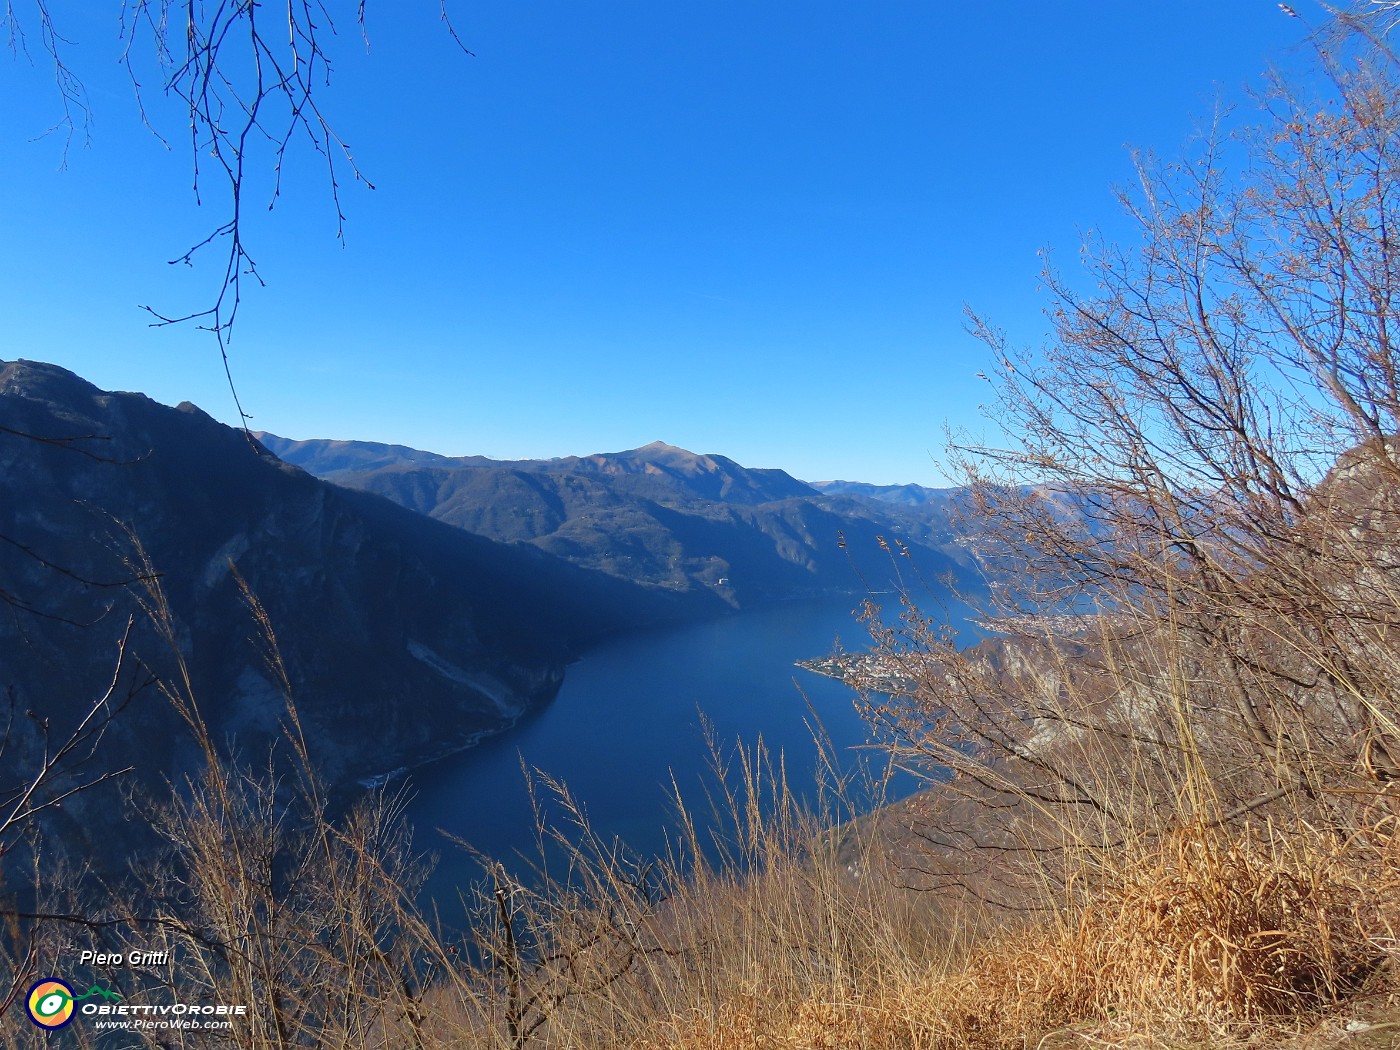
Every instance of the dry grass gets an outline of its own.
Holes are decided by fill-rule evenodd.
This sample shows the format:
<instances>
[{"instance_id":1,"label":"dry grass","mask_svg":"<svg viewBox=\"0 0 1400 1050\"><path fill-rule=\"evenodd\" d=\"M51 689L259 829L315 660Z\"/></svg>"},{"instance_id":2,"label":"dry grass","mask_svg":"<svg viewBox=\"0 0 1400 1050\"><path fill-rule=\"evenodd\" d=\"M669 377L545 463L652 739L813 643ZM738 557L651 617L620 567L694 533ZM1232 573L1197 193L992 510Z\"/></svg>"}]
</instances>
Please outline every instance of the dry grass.
<instances>
[{"instance_id":1,"label":"dry grass","mask_svg":"<svg viewBox=\"0 0 1400 1050\"><path fill-rule=\"evenodd\" d=\"M1224 1035L1251 1026L1305 1015L1341 1000L1382 960L1376 934L1391 927L1397 902L1396 871L1390 857L1365 848L1337 846L1326 834L1303 828L1280 832L1227 834L1217 829L1187 828L1095 875L1094 888L1049 921L979 951L954 986L967 1014L980 1017L979 1026L957 1034L969 1045L1005 1045L1009 1034L1047 1031L1083 1023L1123 1025L1132 1030L1200 1037Z\"/></svg>"},{"instance_id":2,"label":"dry grass","mask_svg":"<svg viewBox=\"0 0 1400 1050\"><path fill-rule=\"evenodd\" d=\"M1004 928L961 957L947 953L883 978L859 994L796 998L771 984L730 996L713 1009L674 1016L633 1046L641 1050L737 1050L742 1047L893 1050L971 1048L978 1050L1150 1040L1156 1045L1233 1045L1278 1042L1327 1017L1382 966L1400 899L1395 861L1387 846L1340 842L1311 828L1247 829L1238 834L1189 827L1094 874L1094 887L1039 921ZM1356 1027L1376 1039L1390 1028ZM1330 1028L1351 1039L1344 1025Z\"/></svg>"}]
</instances>

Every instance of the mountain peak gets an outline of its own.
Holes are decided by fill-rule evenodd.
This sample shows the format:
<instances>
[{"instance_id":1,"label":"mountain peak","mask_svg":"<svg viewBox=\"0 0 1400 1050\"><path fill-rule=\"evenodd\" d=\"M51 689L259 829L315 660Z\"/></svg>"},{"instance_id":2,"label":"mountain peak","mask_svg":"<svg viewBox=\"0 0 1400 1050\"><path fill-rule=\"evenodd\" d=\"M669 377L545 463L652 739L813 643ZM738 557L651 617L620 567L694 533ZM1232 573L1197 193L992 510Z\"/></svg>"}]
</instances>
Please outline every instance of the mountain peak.
<instances>
[{"instance_id":1,"label":"mountain peak","mask_svg":"<svg viewBox=\"0 0 1400 1050\"><path fill-rule=\"evenodd\" d=\"M8 395L59 400L69 396L85 398L97 396L103 393L93 384L60 366L43 362L20 359L8 361L0 360L0 391Z\"/></svg>"}]
</instances>

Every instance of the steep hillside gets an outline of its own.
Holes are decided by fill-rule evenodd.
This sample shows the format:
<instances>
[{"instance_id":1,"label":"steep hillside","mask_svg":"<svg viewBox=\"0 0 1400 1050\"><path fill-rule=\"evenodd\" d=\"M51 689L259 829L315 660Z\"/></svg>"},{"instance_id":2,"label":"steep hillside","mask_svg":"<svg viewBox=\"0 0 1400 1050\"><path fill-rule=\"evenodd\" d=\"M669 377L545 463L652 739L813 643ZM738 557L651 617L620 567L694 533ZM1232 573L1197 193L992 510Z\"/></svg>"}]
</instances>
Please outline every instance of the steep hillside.
<instances>
[{"instance_id":1,"label":"steep hillside","mask_svg":"<svg viewBox=\"0 0 1400 1050\"><path fill-rule=\"evenodd\" d=\"M531 546L502 544L423 517L369 493L338 488L277 460L259 445L188 404L169 409L139 394L104 392L56 366L11 361L0 368L0 669L0 689L16 715L4 757L10 770L22 770L106 688L126 619L136 617L131 650L157 675L178 682L176 660L144 616L138 540L159 577L195 695L216 739L255 757L280 735L284 701L235 578L235 566L265 608L274 629L315 759L335 782L348 782L461 746L505 726L556 691L566 663L589 641L617 630L695 613L708 596L690 602L571 565ZM102 750L109 766L132 764L149 776L181 774L189 752L168 704L149 688L115 721Z\"/></svg>"}]
</instances>

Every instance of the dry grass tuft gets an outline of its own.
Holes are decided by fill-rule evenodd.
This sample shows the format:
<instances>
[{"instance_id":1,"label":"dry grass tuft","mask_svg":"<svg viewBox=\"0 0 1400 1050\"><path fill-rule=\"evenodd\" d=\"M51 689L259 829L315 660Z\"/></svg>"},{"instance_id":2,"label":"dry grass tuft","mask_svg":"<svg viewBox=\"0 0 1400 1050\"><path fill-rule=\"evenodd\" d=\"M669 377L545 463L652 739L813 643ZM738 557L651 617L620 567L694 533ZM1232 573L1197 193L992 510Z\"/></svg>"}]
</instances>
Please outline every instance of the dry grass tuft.
<instances>
[{"instance_id":1,"label":"dry grass tuft","mask_svg":"<svg viewBox=\"0 0 1400 1050\"><path fill-rule=\"evenodd\" d=\"M1181 829L1152 846L1098 867L1091 888L1050 922L1004 935L977 952L963 971L944 980L932 998L938 1003L937 1037L924 1046L1020 1047L1027 1038L1085 1024L1187 1039L1224 1039L1246 1027L1299 1018L1344 999L1383 959L1377 933L1391 928L1398 896L1394 856L1305 827L1283 833L1267 828L1231 833L1195 825Z\"/></svg>"},{"instance_id":2,"label":"dry grass tuft","mask_svg":"<svg viewBox=\"0 0 1400 1050\"><path fill-rule=\"evenodd\" d=\"M1117 1011L1148 1017L1183 1017L1221 1022L1249 1022L1334 1002L1352 988L1381 957L1369 938L1377 922L1394 907L1395 874L1386 860L1306 827L1281 833L1249 829L1232 837L1210 828L1187 827L1170 835L1158 846L1106 873L1101 887L1065 941L1066 954L1082 958L1087 1011L1101 1016Z\"/></svg>"}]
</instances>

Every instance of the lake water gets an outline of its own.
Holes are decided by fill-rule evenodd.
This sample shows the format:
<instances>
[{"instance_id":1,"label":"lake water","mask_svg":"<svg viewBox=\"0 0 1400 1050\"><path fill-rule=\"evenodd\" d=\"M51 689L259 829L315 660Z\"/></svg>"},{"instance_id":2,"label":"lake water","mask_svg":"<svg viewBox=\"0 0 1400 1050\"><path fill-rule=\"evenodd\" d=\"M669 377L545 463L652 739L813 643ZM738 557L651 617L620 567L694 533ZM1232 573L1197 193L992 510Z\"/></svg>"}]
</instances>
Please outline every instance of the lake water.
<instances>
[{"instance_id":1,"label":"lake water","mask_svg":"<svg viewBox=\"0 0 1400 1050\"><path fill-rule=\"evenodd\" d=\"M675 820L671 796L672 775L692 805L702 803L711 760L701 723L707 718L721 743L754 743L760 736L772 751L784 753L790 782L800 791L811 790L818 755L809 722L814 711L843 761L853 760L868 739L867 727L853 707L851 690L841 683L794 666L794 660L830 654L838 638L852 651L868 648L868 633L853 615L862 599L851 596L778 604L724 618L632 634L601 645L570 666L556 700L511 730L447 760L415 771L410 786L418 793L409 813L421 844L443 853L443 864L428 891L440 900L474 867L431 829L440 828L503 860L534 849L533 819L521 762L561 779L585 807L593 827L608 840L617 835L638 851L659 852ZM906 793L916 785L907 775L895 788Z\"/></svg>"}]
</instances>

